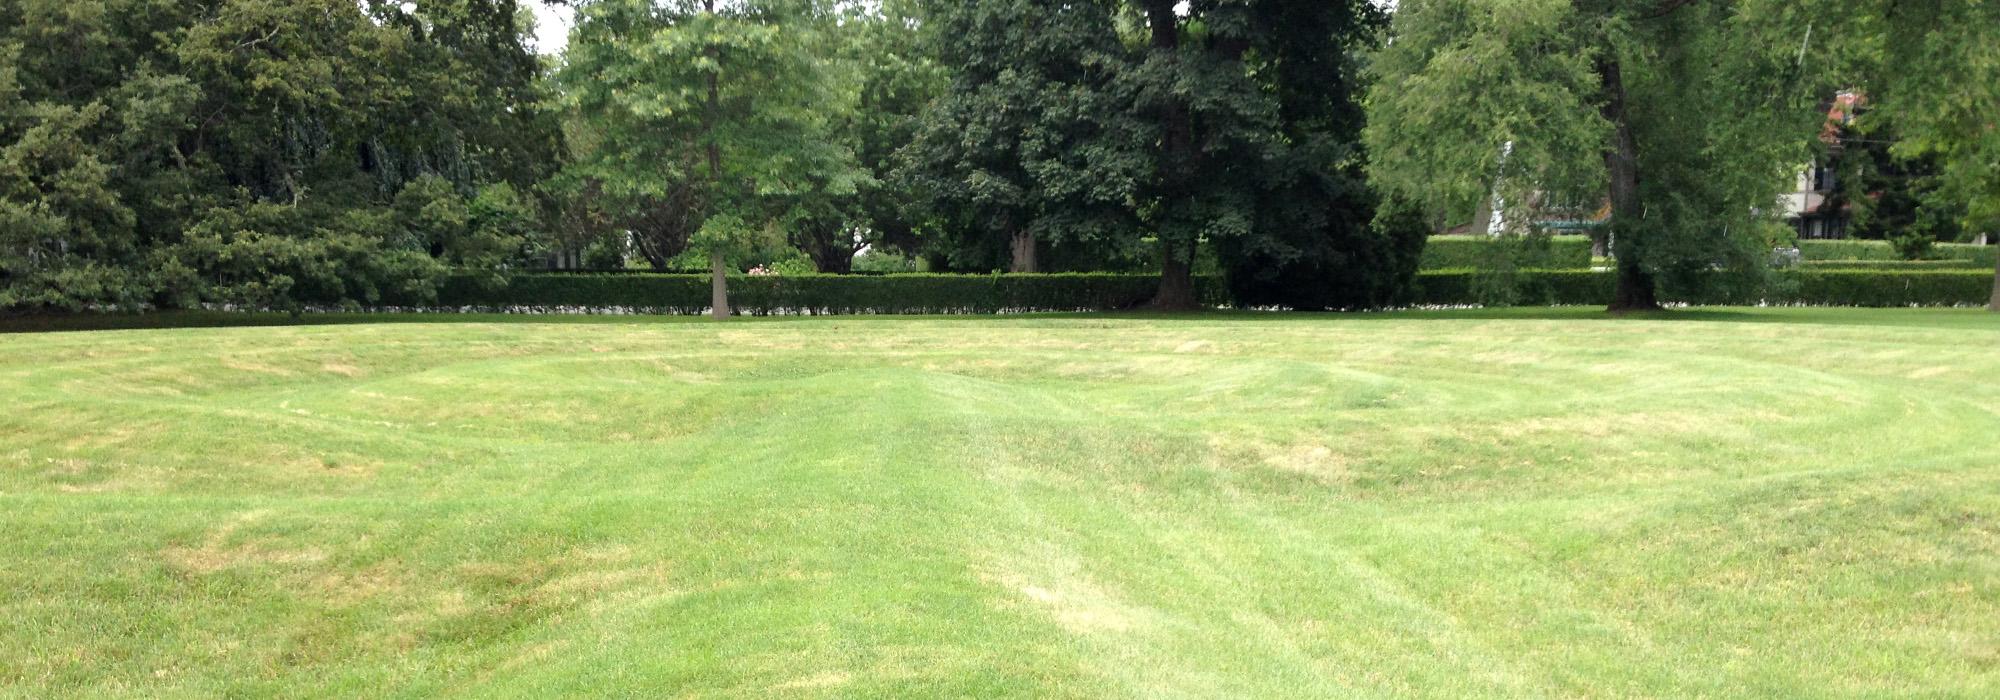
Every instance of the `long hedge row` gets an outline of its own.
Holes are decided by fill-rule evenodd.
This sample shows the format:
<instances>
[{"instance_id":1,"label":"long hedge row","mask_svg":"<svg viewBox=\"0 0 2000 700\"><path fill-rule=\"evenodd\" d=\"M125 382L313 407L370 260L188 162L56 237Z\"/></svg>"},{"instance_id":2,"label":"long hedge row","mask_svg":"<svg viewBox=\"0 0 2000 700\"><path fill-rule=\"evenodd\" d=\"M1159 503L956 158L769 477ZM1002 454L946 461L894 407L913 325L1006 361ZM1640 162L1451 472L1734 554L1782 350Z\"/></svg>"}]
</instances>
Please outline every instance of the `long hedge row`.
<instances>
[{"instance_id":1,"label":"long hedge row","mask_svg":"<svg viewBox=\"0 0 2000 700\"><path fill-rule=\"evenodd\" d=\"M1578 235L1551 236L1544 239L1497 239L1484 236L1430 236L1420 257L1419 270L1473 269L1491 266L1493 256L1504 250L1513 265L1522 268L1588 270L1592 265L1592 251L1590 237Z\"/></svg>"},{"instance_id":2,"label":"long hedge row","mask_svg":"<svg viewBox=\"0 0 2000 700\"><path fill-rule=\"evenodd\" d=\"M1834 270L1838 269L1853 270L1988 270L1990 266L1981 264L1974 260L1960 259L1914 260L1878 260L1872 259L1850 260L1801 260L1798 266L1809 269Z\"/></svg>"},{"instance_id":3,"label":"long hedge row","mask_svg":"<svg viewBox=\"0 0 2000 700\"><path fill-rule=\"evenodd\" d=\"M1151 298L1159 283L1153 274L964 275L910 274L879 276L814 275L738 277L730 279L731 303L738 313L753 315L802 314L968 314L1121 310L1138 307ZM451 309L513 311L624 310L633 312L692 315L707 312L710 281L703 275L616 274L525 274L493 287L469 277L452 279L441 291L438 306ZM1761 304L1883 307L1981 305L1988 300L1994 275L1983 270L1835 270L1797 269L1778 273L1764 290L1666 300L1697 304ZM1613 295L1615 274L1585 270L1527 270L1514 274L1514 302L1523 305L1605 305ZM1464 306L1480 304L1480 272L1473 270L1421 271L1408 303L1417 306ZM1202 302L1218 307L1230 304L1223 279L1201 276L1196 282Z\"/></svg>"},{"instance_id":4,"label":"long hedge row","mask_svg":"<svg viewBox=\"0 0 2000 700\"><path fill-rule=\"evenodd\" d=\"M1692 298L1668 296L1664 301L1706 305L1793 305L1879 307L1984 305L1989 299L1994 283L1994 273L1982 270L1834 270L1802 269L1778 272L1766 288L1754 292L1716 293ZM1606 305L1613 298L1616 278L1614 273L1564 270L1539 270L1518 273L1516 279L1517 303L1524 305ZM1422 306L1457 306L1476 304L1478 272L1472 270L1419 272L1413 303Z\"/></svg>"},{"instance_id":5,"label":"long hedge row","mask_svg":"<svg viewBox=\"0 0 2000 700\"><path fill-rule=\"evenodd\" d=\"M1844 239L1846 240L1802 240L1797 243L1803 260L1810 261L1830 260L1853 261L1887 261L1902 260L1901 256L1888 241ZM1931 257L1936 259L1967 261L1977 267L1992 269L2000 252L2000 246L1950 243L1939 243L1932 248Z\"/></svg>"},{"instance_id":6,"label":"long hedge row","mask_svg":"<svg viewBox=\"0 0 2000 700\"><path fill-rule=\"evenodd\" d=\"M1086 274L992 275L905 274L877 276L807 275L731 277L729 284L731 305L737 313L752 315L795 314L967 314L1117 310L1138 307L1152 298L1160 283L1157 274ZM710 281L707 275L647 274L525 274L494 288L471 278L453 278L439 293L440 306L485 310L538 309L623 309L647 313L700 314L710 307ZM1207 304L1227 304L1226 288L1218 277L1201 277L1196 280L1198 297Z\"/></svg>"}]
</instances>

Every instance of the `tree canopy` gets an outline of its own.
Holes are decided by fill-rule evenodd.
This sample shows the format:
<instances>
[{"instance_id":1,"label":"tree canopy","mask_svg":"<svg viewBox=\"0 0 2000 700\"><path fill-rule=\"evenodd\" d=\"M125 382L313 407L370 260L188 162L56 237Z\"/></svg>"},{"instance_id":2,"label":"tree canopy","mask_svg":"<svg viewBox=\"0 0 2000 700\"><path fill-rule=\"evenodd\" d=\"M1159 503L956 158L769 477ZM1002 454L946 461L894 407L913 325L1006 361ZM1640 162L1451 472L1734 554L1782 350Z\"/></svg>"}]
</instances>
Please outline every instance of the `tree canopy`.
<instances>
[{"instance_id":1,"label":"tree canopy","mask_svg":"<svg viewBox=\"0 0 2000 700\"><path fill-rule=\"evenodd\" d=\"M1717 270L1758 275L1787 176L1811 160L1824 114L1814 105L1840 88L1862 88L1888 121L1910 131L1903 151L1950 153L1949 178L1967 198L1991 184L1989 153L1995 110L1992 49L1998 26L1991 3L1853 1L1804 5L1773 0L1695 2L1688 0L1405 0L1396 12L1392 41L1374 57L1367 144L1375 155L1370 173L1378 187L1444 209L1492 196L1519 208L1528 222L1540 214L1608 199L1620 280L1615 309L1656 309L1658 291L1728 282Z\"/></svg>"},{"instance_id":2,"label":"tree canopy","mask_svg":"<svg viewBox=\"0 0 2000 700\"><path fill-rule=\"evenodd\" d=\"M520 13L513 0L411 4L370 0L237 0L197 3L144 0L24 0L0 5L0 308L69 308L215 302L296 308L302 304L424 300L450 265L490 270L525 260L524 221L496 222L490 217L532 218L533 205L520 197L551 169L555 132L535 104L542 98L536 63L521 43ZM483 200L484 222L451 213Z\"/></svg>"},{"instance_id":3,"label":"tree canopy","mask_svg":"<svg viewBox=\"0 0 2000 700\"><path fill-rule=\"evenodd\" d=\"M1777 197L1825 149L1823 101L1842 90L1867 96L1839 203L1859 211L1861 231L1909 244L2000 230L2000 3L1933 0L1404 0L1388 7L1370 0L881 0L17 0L0 5L0 311L229 305L276 308L428 303L448 277L495 285L515 271L542 268L708 270L724 314L728 276L753 267L850 274L863 259L871 270L1158 272L1157 309L1193 308L1197 275L1221 275L1239 305L1304 309L1370 308L1404 302L1427 234L1447 217L1500 205L1511 236L1604 210L1618 282L1615 309L1653 309L1667 296L1766 283L1772 248L1789 242ZM529 1L571 7L578 16L561 55L534 55Z\"/></svg>"}]
</instances>

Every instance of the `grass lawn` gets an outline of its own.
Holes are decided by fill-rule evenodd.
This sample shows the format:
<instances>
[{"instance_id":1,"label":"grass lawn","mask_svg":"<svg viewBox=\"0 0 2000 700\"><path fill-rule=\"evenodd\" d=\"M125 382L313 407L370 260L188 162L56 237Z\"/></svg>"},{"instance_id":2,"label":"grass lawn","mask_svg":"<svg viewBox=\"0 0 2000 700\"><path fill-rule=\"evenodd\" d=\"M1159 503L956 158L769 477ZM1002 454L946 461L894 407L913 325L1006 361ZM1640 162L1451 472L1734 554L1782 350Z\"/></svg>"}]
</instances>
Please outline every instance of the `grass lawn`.
<instances>
[{"instance_id":1,"label":"grass lawn","mask_svg":"<svg viewBox=\"0 0 2000 700\"><path fill-rule=\"evenodd\" d=\"M1348 315L749 320L723 324L657 319L315 318L330 325L123 330L0 336L0 696L545 696L1526 697L2000 696L2000 316L1967 310L1722 310L1614 320L1589 309Z\"/></svg>"}]
</instances>

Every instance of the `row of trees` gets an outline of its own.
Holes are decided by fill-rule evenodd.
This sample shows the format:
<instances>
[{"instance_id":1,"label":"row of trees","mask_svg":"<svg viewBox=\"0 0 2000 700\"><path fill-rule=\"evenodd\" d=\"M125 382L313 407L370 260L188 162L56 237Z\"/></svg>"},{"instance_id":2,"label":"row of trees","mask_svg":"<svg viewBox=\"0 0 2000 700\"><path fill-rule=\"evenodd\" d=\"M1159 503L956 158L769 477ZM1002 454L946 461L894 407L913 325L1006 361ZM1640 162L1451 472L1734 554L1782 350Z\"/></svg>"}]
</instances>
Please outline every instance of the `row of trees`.
<instances>
[{"instance_id":1,"label":"row of trees","mask_svg":"<svg viewBox=\"0 0 2000 700\"><path fill-rule=\"evenodd\" d=\"M495 276L543 263L553 253L598 254L595 264L710 269L719 311L726 311L726 273L795 249L823 272L847 272L861 245L926 259L932 269L971 271L1155 270L1161 275L1156 307L1191 307L1196 270L1221 271L1245 304L1348 309L1394 303L1408 282L1429 224L1493 197L1554 210L1610 200L1620 282L1616 308L1647 309L1678 288L1751 281L1762 270L1778 192L1819 144L1818 100L1842 87L1866 90L1875 122L1900 135L1885 163L1922 163L1935 196L1962 206L1961 224L1999 219L2000 5L1939 0L1835 0L1805 6L1781 0L1402 0L1392 11L1370 0L881 0L546 0L578 12L564 55L538 60L527 43L531 16L517 0L18 0L0 5L0 309L424 301L451 271Z\"/></svg>"},{"instance_id":2,"label":"row of trees","mask_svg":"<svg viewBox=\"0 0 2000 700\"><path fill-rule=\"evenodd\" d=\"M1383 216L1361 173L1358 51L1378 36L1385 18L1373 4L1294 0L1179 3L1167 0L1054 3L1032 1L889 3L864 9L811 0L602 0L584 3L557 79L576 161L563 175L608 232L632 231L646 259L662 269L686 249L706 255L720 295L730 254L783 238L810 255L822 271L844 272L859 241L926 254L941 268L1022 272L1129 265L1160 269L1159 308L1194 307L1193 269L1200 245L1211 245L1245 301L1319 308L1379 305L1391 301L1412 273L1424 230L1416 216Z\"/></svg>"}]
</instances>

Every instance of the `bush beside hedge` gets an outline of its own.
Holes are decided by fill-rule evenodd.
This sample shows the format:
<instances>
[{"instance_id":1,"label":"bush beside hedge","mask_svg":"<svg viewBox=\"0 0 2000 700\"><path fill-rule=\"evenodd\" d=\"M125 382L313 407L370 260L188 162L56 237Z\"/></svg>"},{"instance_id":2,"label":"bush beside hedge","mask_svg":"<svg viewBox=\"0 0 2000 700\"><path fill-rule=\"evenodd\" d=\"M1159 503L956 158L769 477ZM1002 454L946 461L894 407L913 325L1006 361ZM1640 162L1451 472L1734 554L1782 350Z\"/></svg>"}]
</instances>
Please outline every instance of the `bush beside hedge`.
<instances>
[{"instance_id":1,"label":"bush beside hedge","mask_svg":"<svg viewBox=\"0 0 2000 700\"><path fill-rule=\"evenodd\" d=\"M818 275L742 276L729 278L730 302L738 313L753 315L794 314L969 314L1016 312L1098 311L1134 308L1150 300L1160 284L1157 274L1084 274L990 275L906 274L865 276ZM488 289L473 278L452 278L439 293L440 306L481 309L621 308L650 313L699 314L709 309L710 281L707 275L643 274L525 274ZM1197 293L1204 302L1217 305L1228 303L1220 278L1197 277Z\"/></svg>"},{"instance_id":2,"label":"bush beside hedge","mask_svg":"<svg viewBox=\"0 0 2000 700\"><path fill-rule=\"evenodd\" d=\"M1522 270L1514 274L1516 304L1526 306L1606 305L1613 294L1615 275L1587 270ZM1418 306L1466 306L1480 304L1481 296L1477 288L1480 271L1471 269L1420 271L1413 288L1412 303Z\"/></svg>"},{"instance_id":3,"label":"bush beside hedge","mask_svg":"<svg viewBox=\"0 0 2000 700\"><path fill-rule=\"evenodd\" d=\"M1986 269L1983 265L1973 260L1961 259L1935 260L1802 260L1799 264L1802 268L1828 270L1840 269L1857 270L1975 270Z\"/></svg>"},{"instance_id":4,"label":"bush beside hedge","mask_svg":"<svg viewBox=\"0 0 2000 700\"><path fill-rule=\"evenodd\" d=\"M1797 242L1802 258L1807 261L1844 260L1895 261L1904 259L1889 242L1878 240L1849 240L1804 240ZM1930 256L1936 259L1970 261L1974 267L1994 268L1996 254L2000 254L2000 246L1948 243L1938 243L1934 247Z\"/></svg>"},{"instance_id":5,"label":"bush beside hedge","mask_svg":"<svg viewBox=\"0 0 2000 700\"><path fill-rule=\"evenodd\" d=\"M1476 269L1487 266L1495 246L1514 246L1512 264L1522 268L1589 270L1592 265L1591 241L1587 235L1548 236L1545 243L1528 239L1503 240L1480 236L1431 236L1421 254L1419 270Z\"/></svg>"}]
</instances>

